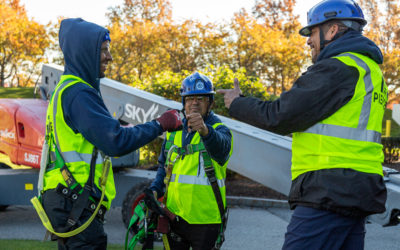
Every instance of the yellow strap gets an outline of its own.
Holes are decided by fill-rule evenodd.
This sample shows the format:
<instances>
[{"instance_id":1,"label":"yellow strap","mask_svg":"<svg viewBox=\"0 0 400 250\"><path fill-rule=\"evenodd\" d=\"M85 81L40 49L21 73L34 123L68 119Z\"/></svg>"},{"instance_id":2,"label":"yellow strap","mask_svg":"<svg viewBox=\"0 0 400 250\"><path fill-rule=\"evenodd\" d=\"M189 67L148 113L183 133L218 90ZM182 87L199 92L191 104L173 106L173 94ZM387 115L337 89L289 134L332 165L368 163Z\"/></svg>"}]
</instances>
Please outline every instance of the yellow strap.
<instances>
[{"instance_id":1,"label":"yellow strap","mask_svg":"<svg viewBox=\"0 0 400 250\"><path fill-rule=\"evenodd\" d=\"M102 176L100 179L100 184L102 192L100 200L94 212L88 220L81 226L69 232L62 233L56 232L55 231L52 226L50 221L39 200L36 196L31 199L31 203L32 203L42 222L42 223L47 230L52 233L62 238L66 238L71 237L80 233L86 229L91 223L93 221L99 210L105 194L105 185L107 181L110 165L111 167L110 160L107 156L108 159L105 159L103 167L103 171Z\"/></svg>"},{"instance_id":2,"label":"yellow strap","mask_svg":"<svg viewBox=\"0 0 400 250\"><path fill-rule=\"evenodd\" d=\"M164 245L165 250L170 250L170 248L167 236L168 235L164 234L163 233L162 238Z\"/></svg>"}]
</instances>

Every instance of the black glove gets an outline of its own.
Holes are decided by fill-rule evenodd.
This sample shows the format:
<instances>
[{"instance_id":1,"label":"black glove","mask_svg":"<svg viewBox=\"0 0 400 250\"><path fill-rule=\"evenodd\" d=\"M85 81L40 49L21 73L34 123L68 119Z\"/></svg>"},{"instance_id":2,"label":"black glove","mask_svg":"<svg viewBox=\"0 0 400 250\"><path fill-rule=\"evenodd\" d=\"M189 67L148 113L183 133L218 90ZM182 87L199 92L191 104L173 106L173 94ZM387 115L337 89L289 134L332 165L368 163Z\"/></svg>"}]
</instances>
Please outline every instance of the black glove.
<instances>
[{"instance_id":1,"label":"black glove","mask_svg":"<svg viewBox=\"0 0 400 250\"><path fill-rule=\"evenodd\" d=\"M147 187L144 191L144 196L145 194L144 200L147 207L156 213L164 216L166 215L164 210L160 207L159 203L154 196L154 194L152 190L148 188Z\"/></svg>"},{"instance_id":2,"label":"black glove","mask_svg":"<svg viewBox=\"0 0 400 250\"><path fill-rule=\"evenodd\" d=\"M175 110L169 110L164 113L158 118L156 119L160 124L164 132L165 131L171 132L175 131L183 129L182 128L182 123L179 111Z\"/></svg>"}]
</instances>

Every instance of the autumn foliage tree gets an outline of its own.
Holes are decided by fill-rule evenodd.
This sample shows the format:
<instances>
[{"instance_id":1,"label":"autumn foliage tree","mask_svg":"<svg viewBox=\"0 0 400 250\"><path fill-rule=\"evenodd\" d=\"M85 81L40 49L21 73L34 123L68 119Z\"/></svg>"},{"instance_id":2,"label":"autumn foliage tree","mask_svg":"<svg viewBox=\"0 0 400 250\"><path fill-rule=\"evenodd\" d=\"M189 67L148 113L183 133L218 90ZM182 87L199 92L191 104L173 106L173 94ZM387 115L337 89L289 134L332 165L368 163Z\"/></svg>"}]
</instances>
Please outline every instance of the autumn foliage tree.
<instances>
[{"instance_id":1,"label":"autumn foliage tree","mask_svg":"<svg viewBox=\"0 0 400 250\"><path fill-rule=\"evenodd\" d=\"M11 85L24 86L31 85L37 81L40 72L39 65L46 59L42 56L49 45L48 35L44 26L28 18L25 10L18 0L0 0L0 87L4 87L7 81Z\"/></svg>"},{"instance_id":2,"label":"autumn foliage tree","mask_svg":"<svg viewBox=\"0 0 400 250\"><path fill-rule=\"evenodd\" d=\"M365 32L366 36L373 40L378 45L382 51L384 59L384 62L381 67L384 77L389 89L389 95L388 104L390 105L394 103L400 103L400 94L399 96L400 88L400 2L397 0L361 0L360 2L368 20Z\"/></svg>"},{"instance_id":3,"label":"autumn foliage tree","mask_svg":"<svg viewBox=\"0 0 400 250\"><path fill-rule=\"evenodd\" d=\"M275 96L288 89L292 86L294 80L298 77L307 59L305 44L305 39L301 37L298 33L300 26L297 16L293 14L293 8L295 4L295 0L274 1L268 0L260 0L255 3L252 15L243 10L235 14L231 24L234 36L238 38L232 42L234 58L237 68L244 67L250 75L260 77Z\"/></svg>"},{"instance_id":4,"label":"autumn foliage tree","mask_svg":"<svg viewBox=\"0 0 400 250\"><path fill-rule=\"evenodd\" d=\"M109 27L113 42L111 46L114 61L109 71L112 78L130 84L138 81L143 82L157 74L164 71L169 71L177 73L184 71L192 72L198 70L203 70L209 66L218 67L228 66L233 70L237 71L244 68L248 77L260 78L266 88L269 87L275 95L290 88L295 78L299 76L302 67L307 57L305 53L305 40L298 35L299 24L298 17L293 14L293 7L296 0L262 1L257 1L252 14L248 14L243 10L235 14L230 24L218 24L208 23L204 24L196 20L189 19L179 23L174 22L171 17L172 8L168 0L125 0L123 5L112 8L108 14L110 22Z\"/></svg>"}]
</instances>

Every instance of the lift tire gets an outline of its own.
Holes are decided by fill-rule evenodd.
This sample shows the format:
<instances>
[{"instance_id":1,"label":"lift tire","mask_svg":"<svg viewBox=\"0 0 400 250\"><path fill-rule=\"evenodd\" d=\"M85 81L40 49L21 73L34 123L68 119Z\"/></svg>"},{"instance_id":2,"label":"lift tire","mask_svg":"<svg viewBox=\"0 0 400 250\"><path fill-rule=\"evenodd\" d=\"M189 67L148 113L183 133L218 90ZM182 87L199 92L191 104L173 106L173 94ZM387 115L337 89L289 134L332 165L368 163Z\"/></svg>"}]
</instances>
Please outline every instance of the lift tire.
<instances>
[{"instance_id":1,"label":"lift tire","mask_svg":"<svg viewBox=\"0 0 400 250\"><path fill-rule=\"evenodd\" d=\"M8 205L0 205L0 211L5 211L7 209Z\"/></svg>"},{"instance_id":2,"label":"lift tire","mask_svg":"<svg viewBox=\"0 0 400 250\"><path fill-rule=\"evenodd\" d=\"M153 180L148 180L140 183L132 187L127 193L124 199L122 206L122 219L124 224L126 228L128 228L130 220L133 214L133 212L139 201L144 198L144 194L143 193L145 189L149 187L152 181Z\"/></svg>"}]
</instances>

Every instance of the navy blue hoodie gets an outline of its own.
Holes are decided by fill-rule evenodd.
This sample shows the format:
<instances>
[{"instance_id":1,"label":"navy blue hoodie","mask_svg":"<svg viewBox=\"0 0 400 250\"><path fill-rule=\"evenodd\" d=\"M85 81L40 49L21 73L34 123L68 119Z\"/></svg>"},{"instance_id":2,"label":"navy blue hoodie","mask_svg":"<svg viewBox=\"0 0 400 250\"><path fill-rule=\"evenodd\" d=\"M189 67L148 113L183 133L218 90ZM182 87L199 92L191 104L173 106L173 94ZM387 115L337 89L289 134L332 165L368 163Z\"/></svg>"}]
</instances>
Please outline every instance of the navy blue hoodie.
<instances>
[{"instance_id":1,"label":"navy blue hoodie","mask_svg":"<svg viewBox=\"0 0 400 250\"><path fill-rule=\"evenodd\" d=\"M108 30L98 25L77 18L75 19L66 19L61 22L59 37L60 46L64 55L65 64L64 75L73 75L81 78L92 86L92 88L83 83L78 83L66 89L62 97L62 104L65 121L75 133L81 133L85 139L109 156L121 156L139 148L150 142L158 136L162 134L162 129L158 123L154 121L128 128L122 127L118 121L111 116L102 99L99 88L100 58L100 52L104 37Z\"/></svg>"}]
</instances>

